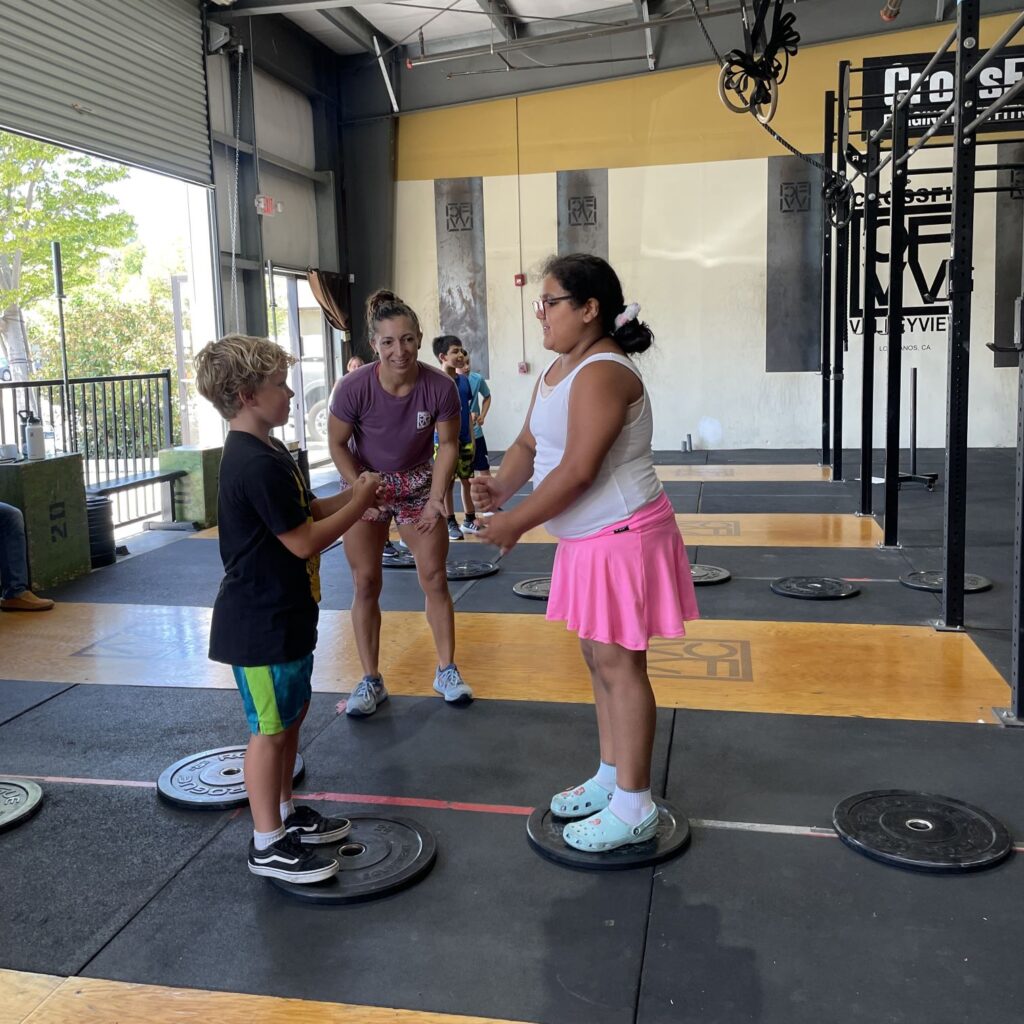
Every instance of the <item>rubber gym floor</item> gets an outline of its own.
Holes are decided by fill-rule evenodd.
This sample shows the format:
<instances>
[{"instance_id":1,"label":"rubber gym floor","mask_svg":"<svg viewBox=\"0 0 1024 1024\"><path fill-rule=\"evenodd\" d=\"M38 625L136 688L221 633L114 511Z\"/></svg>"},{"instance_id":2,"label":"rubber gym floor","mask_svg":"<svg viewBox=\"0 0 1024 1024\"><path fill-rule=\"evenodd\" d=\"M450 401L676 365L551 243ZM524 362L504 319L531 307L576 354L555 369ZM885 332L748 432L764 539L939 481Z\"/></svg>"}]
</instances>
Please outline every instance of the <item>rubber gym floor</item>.
<instances>
[{"instance_id":1,"label":"rubber gym floor","mask_svg":"<svg viewBox=\"0 0 1024 1024\"><path fill-rule=\"evenodd\" d=\"M593 769L597 748L589 685L574 637L512 591L514 582L550 571L555 546L542 530L525 537L490 578L454 584L460 667L479 698L463 712L447 708L431 691L433 655L416 580L407 570L385 572L382 667L392 698L369 720L349 720L336 706L359 675L348 612L352 589L340 548L322 559L323 598L312 707L303 732L304 795L324 811L410 816L436 835L439 856L431 873L410 888L376 901L334 908L298 903L245 870L248 813L179 811L156 798L155 780L185 754L246 741L245 725L229 671L206 660L207 626L221 571L215 536L146 534L129 542L131 556L57 590L52 614L0 616L0 774L37 780L46 794L39 814L0 835L0 1024L147 1020L439 1022L518 1021L545 1024L1008 1022L1021 1019L1016 953L1024 944L1024 906L1012 895L1024 882L1024 859L1014 855L992 870L939 877L869 861L839 842L831 827L833 805L856 792L894 788L950 795L982 807L1024 838L1020 733L998 726L990 708L1009 702L1014 452L974 449L969 464L968 570L992 578L992 590L967 596L967 633L938 632L939 598L900 585L900 574L941 567L942 493L908 485L901 495L901 549L883 550L877 521L855 517L859 483L827 481L812 451L658 453L692 561L726 567L731 581L697 591L703 617L684 640L654 642L649 665L659 707L653 785L692 821L692 843L680 857L652 868L623 872L576 872L541 859L529 846L524 829L530 809ZM776 576L814 574L858 580L860 596L844 601L792 601L769 591ZM466 540L452 555L497 559L495 550ZM942 471L942 452L924 452L920 468Z\"/></svg>"}]
</instances>

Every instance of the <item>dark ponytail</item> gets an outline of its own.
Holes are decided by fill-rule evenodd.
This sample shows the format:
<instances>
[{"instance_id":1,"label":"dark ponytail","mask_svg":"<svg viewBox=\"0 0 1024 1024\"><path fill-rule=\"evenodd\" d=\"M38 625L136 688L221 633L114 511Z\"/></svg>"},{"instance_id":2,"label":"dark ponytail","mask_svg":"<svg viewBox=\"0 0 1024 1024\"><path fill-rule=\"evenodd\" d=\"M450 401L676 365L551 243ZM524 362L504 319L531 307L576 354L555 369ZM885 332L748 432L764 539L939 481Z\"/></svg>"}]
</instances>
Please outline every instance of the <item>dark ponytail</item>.
<instances>
[{"instance_id":1,"label":"dark ponytail","mask_svg":"<svg viewBox=\"0 0 1024 1024\"><path fill-rule=\"evenodd\" d=\"M543 269L543 276L553 276L572 298L573 305L578 308L592 298L598 303L603 329L625 353L631 355L645 352L654 341L654 334L647 325L634 317L617 328L616 320L626 309L621 284L614 270L605 260L590 254L577 253L549 258Z\"/></svg>"},{"instance_id":2,"label":"dark ponytail","mask_svg":"<svg viewBox=\"0 0 1024 1024\"><path fill-rule=\"evenodd\" d=\"M416 313L400 298L392 291L384 289L378 289L369 296L366 302L366 316L368 335L371 339L377 332L377 325L382 321L402 316L408 317L414 325L416 332L421 334L421 327Z\"/></svg>"},{"instance_id":3,"label":"dark ponytail","mask_svg":"<svg viewBox=\"0 0 1024 1024\"><path fill-rule=\"evenodd\" d=\"M654 335L648 326L637 318L633 318L614 330L611 335L616 344L627 354L639 354L650 348L654 340Z\"/></svg>"}]
</instances>

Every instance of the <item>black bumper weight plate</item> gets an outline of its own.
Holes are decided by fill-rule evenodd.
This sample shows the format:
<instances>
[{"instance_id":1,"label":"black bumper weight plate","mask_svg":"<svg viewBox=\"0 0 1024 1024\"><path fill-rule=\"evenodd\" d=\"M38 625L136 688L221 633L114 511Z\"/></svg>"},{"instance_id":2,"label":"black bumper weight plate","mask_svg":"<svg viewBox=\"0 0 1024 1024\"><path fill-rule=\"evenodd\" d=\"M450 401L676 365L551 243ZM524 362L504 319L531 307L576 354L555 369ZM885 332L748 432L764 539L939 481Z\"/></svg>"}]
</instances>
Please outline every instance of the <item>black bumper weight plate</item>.
<instances>
[{"instance_id":1,"label":"black bumper weight plate","mask_svg":"<svg viewBox=\"0 0 1024 1024\"><path fill-rule=\"evenodd\" d=\"M860 593L859 588L847 581L838 578L803 576L794 576L776 579L770 585L773 592L781 596L809 600L838 600L853 597Z\"/></svg>"},{"instance_id":2,"label":"black bumper weight plate","mask_svg":"<svg viewBox=\"0 0 1024 1024\"><path fill-rule=\"evenodd\" d=\"M402 549L395 549L397 553L389 556L385 554L382 558L382 566L385 568L415 568L416 563L414 557L410 551Z\"/></svg>"},{"instance_id":3,"label":"black bumper weight plate","mask_svg":"<svg viewBox=\"0 0 1024 1024\"><path fill-rule=\"evenodd\" d=\"M248 798L245 788L243 767L246 746L232 746L210 750L189 756L173 764L161 774L157 786L159 797L176 806L193 810L224 810L244 806ZM296 784L304 777L304 763L301 755L297 755L293 777Z\"/></svg>"},{"instance_id":4,"label":"black bumper weight plate","mask_svg":"<svg viewBox=\"0 0 1024 1024\"><path fill-rule=\"evenodd\" d=\"M944 588L945 577L943 571L939 570L914 572L900 577L900 583L912 589L934 592L942 592ZM975 593L989 590L993 586L991 579L975 574L965 573L964 580L964 593Z\"/></svg>"},{"instance_id":5,"label":"black bumper weight plate","mask_svg":"<svg viewBox=\"0 0 1024 1024\"><path fill-rule=\"evenodd\" d=\"M658 830L653 838L641 844L623 846L603 853L591 853L578 850L566 844L561 833L570 820L554 816L547 805L536 808L527 820L527 835L530 843L541 856L556 863L573 868L596 871L625 870L653 865L675 857L684 851L690 840L689 822L680 811L667 801L659 799L657 805L659 812Z\"/></svg>"},{"instance_id":6,"label":"black bumper weight plate","mask_svg":"<svg viewBox=\"0 0 1024 1024\"><path fill-rule=\"evenodd\" d=\"M868 857L890 865L936 873L964 873L993 866L1006 858L1012 850L1012 840L1002 824L982 810L949 797L901 790L879 790L854 795L839 803L833 812L833 825L844 843Z\"/></svg>"},{"instance_id":7,"label":"black bumper weight plate","mask_svg":"<svg viewBox=\"0 0 1024 1024\"><path fill-rule=\"evenodd\" d=\"M42 803L43 793L39 785L33 782L7 778L0 778L0 833L13 828L30 818L39 810Z\"/></svg>"},{"instance_id":8,"label":"black bumper weight plate","mask_svg":"<svg viewBox=\"0 0 1024 1024\"><path fill-rule=\"evenodd\" d=\"M520 597L532 600L546 601L549 599L552 576L544 576L524 580L513 584L513 592Z\"/></svg>"},{"instance_id":9,"label":"black bumper weight plate","mask_svg":"<svg viewBox=\"0 0 1024 1024\"><path fill-rule=\"evenodd\" d=\"M468 580L482 578L496 574L499 570L499 565L488 561L470 560L448 560L447 567L447 580Z\"/></svg>"},{"instance_id":10,"label":"black bumper weight plate","mask_svg":"<svg viewBox=\"0 0 1024 1024\"><path fill-rule=\"evenodd\" d=\"M715 566L699 564L692 564L690 568L694 585L714 585L724 583L731 579L731 573L726 569Z\"/></svg>"},{"instance_id":11,"label":"black bumper weight plate","mask_svg":"<svg viewBox=\"0 0 1024 1024\"><path fill-rule=\"evenodd\" d=\"M407 818L382 818L370 815L350 815L351 830L342 842L306 847L338 861L340 870L330 879L314 884L298 884L270 878L273 885L290 896L312 903L338 905L358 903L389 895L416 882L430 872L436 857L436 842L433 835L422 826Z\"/></svg>"}]
</instances>

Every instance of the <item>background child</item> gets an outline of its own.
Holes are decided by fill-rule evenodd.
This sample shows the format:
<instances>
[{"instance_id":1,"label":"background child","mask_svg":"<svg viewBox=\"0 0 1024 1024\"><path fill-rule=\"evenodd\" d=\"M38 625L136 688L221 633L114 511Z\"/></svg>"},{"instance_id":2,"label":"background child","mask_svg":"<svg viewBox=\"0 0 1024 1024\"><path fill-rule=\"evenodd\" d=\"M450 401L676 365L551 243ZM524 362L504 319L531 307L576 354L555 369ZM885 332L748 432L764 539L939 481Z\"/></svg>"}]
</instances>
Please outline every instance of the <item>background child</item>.
<instances>
[{"instance_id":1,"label":"background child","mask_svg":"<svg viewBox=\"0 0 1024 1024\"><path fill-rule=\"evenodd\" d=\"M491 393L483 375L471 369L471 356L467 351L464 369L457 371L465 376L470 385L471 397L470 413L474 439L474 452L473 469L475 474L490 475L487 445L484 437L483 426L491 404Z\"/></svg>"},{"instance_id":2,"label":"background child","mask_svg":"<svg viewBox=\"0 0 1024 1024\"><path fill-rule=\"evenodd\" d=\"M334 841L347 835L351 824L344 818L325 818L312 808L293 806L292 779L301 723L308 707L318 617L320 552L333 543L375 502L379 476L364 473L350 490L330 498L316 499L308 490L286 447L270 434L289 420L292 392L286 374L295 359L271 340L234 334L208 345L195 357L197 388L230 423L220 466L218 509L220 550L225 572L213 609L210 640L210 659L232 665L252 734L243 764L254 829L247 862L252 873L299 883L320 882L338 871L338 863L303 846Z\"/></svg>"},{"instance_id":3,"label":"background child","mask_svg":"<svg viewBox=\"0 0 1024 1024\"><path fill-rule=\"evenodd\" d=\"M445 508L449 537L453 540L463 540L463 532L476 533L478 529L473 501L470 489L470 480L473 474L474 444L470 409L472 398L471 387L467 377L458 371L467 365L467 354L460 339L453 335L440 335L433 340L433 350L446 374L453 380L458 390L461 414L459 436L459 454L455 469L455 478L461 482L465 514L461 532L455 516L453 499L454 479L450 482L445 498Z\"/></svg>"}]
</instances>

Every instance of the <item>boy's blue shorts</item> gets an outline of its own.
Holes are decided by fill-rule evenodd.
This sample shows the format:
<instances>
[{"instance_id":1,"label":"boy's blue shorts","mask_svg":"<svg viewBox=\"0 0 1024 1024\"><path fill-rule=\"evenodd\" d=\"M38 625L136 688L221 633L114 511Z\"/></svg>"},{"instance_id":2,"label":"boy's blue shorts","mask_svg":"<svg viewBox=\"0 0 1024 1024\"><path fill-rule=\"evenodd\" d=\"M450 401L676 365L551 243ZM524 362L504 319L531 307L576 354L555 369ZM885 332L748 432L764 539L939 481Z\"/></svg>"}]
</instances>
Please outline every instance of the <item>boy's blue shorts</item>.
<instances>
[{"instance_id":1,"label":"boy's blue shorts","mask_svg":"<svg viewBox=\"0 0 1024 1024\"><path fill-rule=\"evenodd\" d=\"M298 720L311 696L311 678L313 667L313 653L304 658L286 663L267 666L233 666L233 673L244 704L250 729L253 734L271 735L285 731Z\"/></svg>"}]
</instances>

